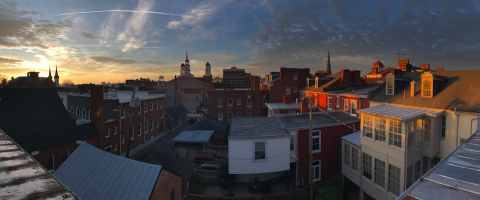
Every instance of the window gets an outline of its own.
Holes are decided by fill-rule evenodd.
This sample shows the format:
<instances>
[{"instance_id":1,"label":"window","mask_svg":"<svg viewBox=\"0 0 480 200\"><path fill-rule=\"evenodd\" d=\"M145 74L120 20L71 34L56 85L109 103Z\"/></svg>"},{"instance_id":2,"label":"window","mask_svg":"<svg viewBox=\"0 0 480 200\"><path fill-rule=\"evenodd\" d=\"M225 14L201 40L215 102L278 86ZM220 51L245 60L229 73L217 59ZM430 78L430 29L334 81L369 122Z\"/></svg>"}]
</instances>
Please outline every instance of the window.
<instances>
[{"instance_id":1,"label":"window","mask_svg":"<svg viewBox=\"0 0 480 200\"><path fill-rule=\"evenodd\" d=\"M144 108L143 106L144 113L147 113L148 109L148 104L146 103L144 103Z\"/></svg>"},{"instance_id":2,"label":"window","mask_svg":"<svg viewBox=\"0 0 480 200\"><path fill-rule=\"evenodd\" d=\"M220 112L218 114L218 120L221 121L223 120L223 114L224 113Z\"/></svg>"},{"instance_id":3,"label":"window","mask_svg":"<svg viewBox=\"0 0 480 200\"><path fill-rule=\"evenodd\" d=\"M349 102L351 103L350 107L351 109L350 113L353 114L357 114L357 101L353 101Z\"/></svg>"},{"instance_id":4,"label":"window","mask_svg":"<svg viewBox=\"0 0 480 200\"><path fill-rule=\"evenodd\" d=\"M327 109L328 111L332 111L334 107L334 103L333 96L328 96L328 105Z\"/></svg>"},{"instance_id":5,"label":"window","mask_svg":"<svg viewBox=\"0 0 480 200\"><path fill-rule=\"evenodd\" d=\"M149 127L148 120L146 119L144 119L144 127L143 125L144 129L144 133L148 133L149 131L148 125Z\"/></svg>"},{"instance_id":6,"label":"window","mask_svg":"<svg viewBox=\"0 0 480 200\"><path fill-rule=\"evenodd\" d=\"M383 188L385 185L385 162L378 159L375 159L375 174L374 179L375 183Z\"/></svg>"},{"instance_id":7,"label":"window","mask_svg":"<svg viewBox=\"0 0 480 200\"><path fill-rule=\"evenodd\" d=\"M372 157L369 155L365 153L363 153L362 156L363 175L363 176L369 179L372 179Z\"/></svg>"},{"instance_id":8,"label":"window","mask_svg":"<svg viewBox=\"0 0 480 200\"><path fill-rule=\"evenodd\" d=\"M337 96L336 99L336 108L339 109L340 109L341 101L342 98L339 96Z\"/></svg>"},{"instance_id":9,"label":"window","mask_svg":"<svg viewBox=\"0 0 480 200\"><path fill-rule=\"evenodd\" d=\"M312 134L312 151L315 152L321 151L321 146L320 131L313 131Z\"/></svg>"},{"instance_id":10,"label":"window","mask_svg":"<svg viewBox=\"0 0 480 200\"><path fill-rule=\"evenodd\" d=\"M130 140L133 141L134 139L135 134L135 130L133 126L132 125L130 132L131 130L130 134L131 132L130 136Z\"/></svg>"},{"instance_id":11,"label":"window","mask_svg":"<svg viewBox=\"0 0 480 200\"><path fill-rule=\"evenodd\" d=\"M447 116L443 115L441 121L441 127L442 125L441 133L442 139L445 139L446 133L446 117Z\"/></svg>"},{"instance_id":12,"label":"window","mask_svg":"<svg viewBox=\"0 0 480 200\"><path fill-rule=\"evenodd\" d=\"M422 162L423 169L423 173L426 173L429 169L429 165L430 159L427 157L423 157L422 160L423 164Z\"/></svg>"},{"instance_id":13,"label":"window","mask_svg":"<svg viewBox=\"0 0 480 200\"><path fill-rule=\"evenodd\" d=\"M321 165L320 160L316 160L312 162L312 166L313 178L312 176L313 181L317 181L321 179Z\"/></svg>"},{"instance_id":14,"label":"window","mask_svg":"<svg viewBox=\"0 0 480 200\"><path fill-rule=\"evenodd\" d=\"M351 163L352 169L353 169L357 170L358 168L358 151L357 149L352 147L351 150Z\"/></svg>"},{"instance_id":15,"label":"window","mask_svg":"<svg viewBox=\"0 0 480 200\"><path fill-rule=\"evenodd\" d=\"M241 106L242 104L242 99L241 98L237 98L236 103L237 106Z\"/></svg>"},{"instance_id":16,"label":"window","mask_svg":"<svg viewBox=\"0 0 480 200\"><path fill-rule=\"evenodd\" d=\"M140 123L138 126L138 136L141 136L142 134L142 127Z\"/></svg>"},{"instance_id":17,"label":"window","mask_svg":"<svg viewBox=\"0 0 480 200\"><path fill-rule=\"evenodd\" d=\"M228 98L227 102L227 106L232 107L233 105L233 99L229 98Z\"/></svg>"},{"instance_id":18,"label":"window","mask_svg":"<svg viewBox=\"0 0 480 200\"><path fill-rule=\"evenodd\" d=\"M388 191L396 195L398 195L400 191L400 169L390 164L389 163L388 178Z\"/></svg>"},{"instance_id":19,"label":"window","mask_svg":"<svg viewBox=\"0 0 480 200\"><path fill-rule=\"evenodd\" d=\"M372 138L373 126L372 117L368 115L365 115L364 119L363 130L363 136L366 137Z\"/></svg>"},{"instance_id":20,"label":"window","mask_svg":"<svg viewBox=\"0 0 480 200\"><path fill-rule=\"evenodd\" d=\"M386 136L385 133L385 126L386 120L381 118L377 118L375 121L375 140L381 141L385 141Z\"/></svg>"},{"instance_id":21,"label":"window","mask_svg":"<svg viewBox=\"0 0 480 200\"><path fill-rule=\"evenodd\" d=\"M150 103L150 111L153 111L153 103Z\"/></svg>"},{"instance_id":22,"label":"window","mask_svg":"<svg viewBox=\"0 0 480 200\"><path fill-rule=\"evenodd\" d=\"M385 81L386 87L386 95L392 96L393 94L394 96L395 88L394 90L395 86L395 78L393 74L388 74L386 77L386 83Z\"/></svg>"},{"instance_id":23,"label":"window","mask_svg":"<svg viewBox=\"0 0 480 200\"><path fill-rule=\"evenodd\" d=\"M294 143L294 136L291 136L290 139L290 150L293 151L294 151L295 144Z\"/></svg>"},{"instance_id":24,"label":"window","mask_svg":"<svg viewBox=\"0 0 480 200\"><path fill-rule=\"evenodd\" d=\"M390 120L389 139L389 143L390 145L394 145L400 147L402 147L401 128L401 121L397 120Z\"/></svg>"},{"instance_id":25,"label":"window","mask_svg":"<svg viewBox=\"0 0 480 200\"><path fill-rule=\"evenodd\" d=\"M292 91L291 93L291 88L286 88L285 94L287 95L291 95Z\"/></svg>"},{"instance_id":26,"label":"window","mask_svg":"<svg viewBox=\"0 0 480 200\"><path fill-rule=\"evenodd\" d=\"M350 148L349 144L345 143L344 144L344 152L343 150L344 154L343 152L344 156L344 161L345 165L350 165Z\"/></svg>"},{"instance_id":27,"label":"window","mask_svg":"<svg viewBox=\"0 0 480 200\"><path fill-rule=\"evenodd\" d=\"M252 104L252 97L253 96L249 95L247 97L247 103L245 104L250 105Z\"/></svg>"},{"instance_id":28,"label":"window","mask_svg":"<svg viewBox=\"0 0 480 200\"><path fill-rule=\"evenodd\" d=\"M109 138L110 136L110 134L112 131L110 127L108 128L107 129L105 134L105 138Z\"/></svg>"},{"instance_id":29,"label":"window","mask_svg":"<svg viewBox=\"0 0 480 200\"><path fill-rule=\"evenodd\" d=\"M117 135L118 131L118 128L117 127L113 127L113 135Z\"/></svg>"},{"instance_id":30,"label":"window","mask_svg":"<svg viewBox=\"0 0 480 200\"><path fill-rule=\"evenodd\" d=\"M175 192L173 189L170 193L170 200L176 200L175 193Z\"/></svg>"},{"instance_id":31,"label":"window","mask_svg":"<svg viewBox=\"0 0 480 200\"><path fill-rule=\"evenodd\" d=\"M254 151L255 160L262 160L266 158L265 149L265 144L266 146L265 142L256 142L254 143L255 153Z\"/></svg>"},{"instance_id":32,"label":"window","mask_svg":"<svg viewBox=\"0 0 480 200\"><path fill-rule=\"evenodd\" d=\"M217 98L217 107L222 108L223 106L223 99L219 98L218 100Z\"/></svg>"},{"instance_id":33,"label":"window","mask_svg":"<svg viewBox=\"0 0 480 200\"><path fill-rule=\"evenodd\" d=\"M432 80L422 80L422 96L425 97L430 97L434 96L432 94Z\"/></svg>"}]
</instances>

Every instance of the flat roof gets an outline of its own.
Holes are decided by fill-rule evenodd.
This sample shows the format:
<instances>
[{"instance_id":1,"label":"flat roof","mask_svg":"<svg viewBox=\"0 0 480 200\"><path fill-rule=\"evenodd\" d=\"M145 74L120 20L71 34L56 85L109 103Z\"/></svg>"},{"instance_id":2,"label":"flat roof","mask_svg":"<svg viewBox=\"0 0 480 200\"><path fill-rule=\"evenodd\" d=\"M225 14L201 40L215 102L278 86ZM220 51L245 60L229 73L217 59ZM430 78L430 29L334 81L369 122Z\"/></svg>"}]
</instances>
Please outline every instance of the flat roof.
<instances>
[{"instance_id":1,"label":"flat roof","mask_svg":"<svg viewBox=\"0 0 480 200\"><path fill-rule=\"evenodd\" d=\"M361 136L360 131L358 131L344 136L343 135L342 140L348 141L348 142L357 146L360 146L360 142Z\"/></svg>"},{"instance_id":2,"label":"flat roof","mask_svg":"<svg viewBox=\"0 0 480 200\"><path fill-rule=\"evenodd\" d=\"M272 110L281 109L297 109L299 108L299 104L295 103L265 103L266 107L269 109L274 109Z\"/></svg>"},{"instance_id":3,"label":"flat roof","mask_svg":"<svg viewBox=\"0 0 480 200\"><path fill-rule=\"evenodd\" d=\"M0 129L0 199L10 200L23 199L29 199L36 196L36 199L71 200L75 199L74 195L60 183L45 169L33 158L26 152L12 139Z\"/></svg>"},{"instance_id":4,"label":"flat roof","mask_svg":"<svg viewBox=\"0 0 480 200\"><path fill-rule=\"evenodd\" d=\"M174 139L174 142L177 143L207 143L209 142L211 137L214 133L214 130L189 130L187 131L183 131L178 134Z\"/></svg>"},{"instance_id":5,"label":"flat roof","mask_svg":"<svg viewBox=\"0 0 480 200\"><path fill-rule=\"evenodd\" d=\"M432 199L439 200L462 199L480 199L480 131L476 131L466 142L460 146L446 158L444 159L431 170L406 190L398 199Z\"/></svg>"},{"instance_id":6,"label":"flat roof","mask_svg":"<svg viewBox=\"0 0 480 200\"><path fill-rule=\"evenodd\" d=\"M286 116L270 117L245 117L232 119L229 138L238 139L243 138L276 137L289 136L288 130L295 130L305 128L309 128L311 123L313 128L317 128L340 125L341 124L348 124L358 122L358 118L349 115L341 112L331 112L329 113L318 113L312 114L312 120L310 123L310 118L308 114Z\"/></svg>"},{"instance_id":7,"label":"flat roof","mask_svg":"<svg viewBox=\"0 0 480 200\"><path fill-rule=\"evenodd\" d=\"M284 137L289 136L288 132L284 128L280 120L276 117L243 117L241 118L233 118L231 121L230 132L229 139L242 139L272 137Z\"/></svg>"},{"instance_id":8,"label":"flat roof","mask_svg":"<svg viewBox=\"0 0 480 200\"><path fill-rule=\"evenodd\" d=\"M104 151L86 143L82 143L64 162L55 173L56 177L76 194L80 200L86 200L111 199L122 200L150 199L152 193L162 170L162 166L158 165L149 164L133 160Z\"/></svg>"},{"instance_id":9,"label":"flat roof","mask_svg":"<svg viewBox=\"0 0 480 200\"><path fill-rule=\"evenodd\" d=\"M400 120L406 120L417 117L422 115L431 114L435 113L436 112L425 110L426 109L414 108L410 108L398 106L390 104L382 104L375 106L371 107L360 110L361 113L366 113L368 114L381 116L399 119Z\"/></svg>"},{"instance_id":10,"label":"flat roof","mask_svg":"<svg viewBox=\"0 0 480 200\"><path fill-rule=\"evenodd\" d=\"M289 130L303 128L308 128L312 125L312 128L319 128L338 125L343 124L348 124L358 122L358 118L354 117L342 112L324 112L320 113L312 113L312 121L310 122L309 114L294 115L286 116L279 117L284 127Z\"/></svg>"}]
</instances>

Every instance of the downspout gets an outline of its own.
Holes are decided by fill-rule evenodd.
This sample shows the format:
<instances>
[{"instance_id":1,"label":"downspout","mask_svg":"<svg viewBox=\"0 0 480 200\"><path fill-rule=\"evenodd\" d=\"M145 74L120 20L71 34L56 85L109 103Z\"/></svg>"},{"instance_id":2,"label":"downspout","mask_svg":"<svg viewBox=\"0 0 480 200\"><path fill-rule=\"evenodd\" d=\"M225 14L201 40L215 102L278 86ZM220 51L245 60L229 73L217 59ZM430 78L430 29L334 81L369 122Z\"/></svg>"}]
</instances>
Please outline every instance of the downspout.
<instances>
[{"instance_id":1,"label":"downspout","mask_svg":"<svg viewBox=\"0 0 480 200\"><path fill-rule=\"evenodd\" d=\"M456 118L456 147L458 147L459 141L459 116L460 118L458 111L457 113L457 109L455 106L454 110Z\"/></svg>"}]
</instances>

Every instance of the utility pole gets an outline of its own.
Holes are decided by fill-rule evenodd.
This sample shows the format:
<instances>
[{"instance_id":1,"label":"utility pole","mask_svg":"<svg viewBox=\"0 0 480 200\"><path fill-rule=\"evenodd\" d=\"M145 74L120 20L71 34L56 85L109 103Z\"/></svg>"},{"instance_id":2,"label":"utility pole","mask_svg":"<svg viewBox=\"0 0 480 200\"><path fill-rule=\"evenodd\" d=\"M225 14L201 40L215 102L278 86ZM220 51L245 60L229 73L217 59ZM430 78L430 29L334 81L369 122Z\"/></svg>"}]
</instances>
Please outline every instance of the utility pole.
<instances>
[{"instance_id":1,"label":"utility pole","mask_svg":"<svg viewBox=\"0 0 480 200\"><path fill-rule=\"evenodd\" d=\"M312 131L313 127L312 120L313 116L312 115L312 109L311 100L309 99L308 98L309 116L309 134L308 132L309 138L309 148L310 150L308 154L308 167L309 171L308 175L309 185L309 199L312 200L313 200L313 187L312 182L313 184L312 177L312 154L312 150L313 152L312 145L313 144L312 137Z\"/></svg>"}]
</instances>

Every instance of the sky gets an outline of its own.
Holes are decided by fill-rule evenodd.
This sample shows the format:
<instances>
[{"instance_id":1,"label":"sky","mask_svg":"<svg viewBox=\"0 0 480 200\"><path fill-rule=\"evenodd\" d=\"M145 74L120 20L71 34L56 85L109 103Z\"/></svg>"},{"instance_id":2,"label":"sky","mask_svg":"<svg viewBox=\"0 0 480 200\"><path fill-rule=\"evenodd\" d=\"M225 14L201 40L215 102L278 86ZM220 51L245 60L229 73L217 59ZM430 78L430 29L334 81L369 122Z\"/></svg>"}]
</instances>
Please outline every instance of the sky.
<instances>
[{"instance_id":1,"label":"sky","mask_svg":"<svg viewBox=\"0 0 480 200\"><path fill-rule=\"evenodd\" d=\"M429 63L433 66L442 66L448 69L463 69L478 68L480 44L480 0L361 0L162 0L0 0L0 79L24 75L29 71L38 71L46 77L50 66L53 71L57 65L61 80L79 83L122 82L126 79L145 78L158 79L160 75L168 79L179 73L179 67L187 50L192 64L192 72L199 76L203 75L205 63L210 61L214 75L220 75L223 67L238 66L260 76L271 71L278 71L280 67L309 67L314 71L324 69L327 52L331 52L334 71L343 68L368 70L372 62L379 59L388 65L393 65L399 56L409 57L414 64Z\"/></svg>"}]
</instances>

